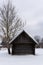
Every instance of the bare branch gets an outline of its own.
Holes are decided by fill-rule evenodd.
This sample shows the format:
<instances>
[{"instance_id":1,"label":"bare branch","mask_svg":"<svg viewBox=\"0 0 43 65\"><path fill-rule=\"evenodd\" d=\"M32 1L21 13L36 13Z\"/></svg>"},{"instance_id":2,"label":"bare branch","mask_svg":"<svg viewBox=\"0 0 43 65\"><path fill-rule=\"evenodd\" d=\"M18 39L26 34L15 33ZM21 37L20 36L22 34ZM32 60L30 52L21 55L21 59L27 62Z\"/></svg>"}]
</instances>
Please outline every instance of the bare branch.
<instances>
[{"instance_id":1,"label":"bare branch","mask_svg":"<svg viewBox=\"0 0 43 65\"><path fill-rule=\"evenodd\" d=\"M6 37L8 37L6 39L8 40L5 42L9 42L11 38L10 39L11 35L15 35L17 31L21 29L22 27L22 21L18 16L16 11L15 8L10 1L5 5L5 3L1 9L0 7L0 25L2 26L0 26L3 31L3 32L5 36ZM4 29L5 27L6 31Z\"/></svg>"}]
</instances>

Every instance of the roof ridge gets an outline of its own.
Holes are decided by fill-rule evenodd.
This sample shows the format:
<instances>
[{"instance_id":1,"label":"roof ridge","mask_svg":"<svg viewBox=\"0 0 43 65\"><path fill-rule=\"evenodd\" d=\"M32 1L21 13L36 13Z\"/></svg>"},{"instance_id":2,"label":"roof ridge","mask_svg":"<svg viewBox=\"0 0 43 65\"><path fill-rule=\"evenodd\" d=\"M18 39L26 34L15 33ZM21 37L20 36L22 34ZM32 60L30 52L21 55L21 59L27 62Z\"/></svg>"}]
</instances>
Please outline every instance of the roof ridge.
<instances>
[{"instance_id":1,"label":"roof ridge","mask_svg":"<svg viewBox=\"0 0 43 65\"><path fill-rule=\"evenodd\" d=\"M38 44L38 42L33 38L35 37L33 37L24 30L25 29L22 29L17 36L14 37L9 43L9 44L15 39L24 31L26 33L28 34L26 35L29 35L34 41L35 42Z\"/></svg>"}]
</instances>

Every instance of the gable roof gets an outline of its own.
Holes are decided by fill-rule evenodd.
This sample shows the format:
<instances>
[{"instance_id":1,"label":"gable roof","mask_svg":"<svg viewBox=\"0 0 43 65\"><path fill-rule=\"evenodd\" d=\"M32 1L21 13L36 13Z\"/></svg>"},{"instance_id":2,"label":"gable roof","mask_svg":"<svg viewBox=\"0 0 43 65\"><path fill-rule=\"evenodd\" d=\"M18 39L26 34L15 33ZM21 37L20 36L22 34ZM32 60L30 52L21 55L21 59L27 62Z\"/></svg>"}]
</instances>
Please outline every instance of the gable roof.
<instances>
[{"instance_id":1,"label":"gable roof","mask_svg":"<svg viewBox=\"0 0 43 65\"><path fill-rule=\"evenodd\" d=\"M22 30L9 42L9 44L17 38L23 31L31 38L32 38L33 41L37 44L39 43L28 33L24 30Z\"/></svg>"}]
</instances>

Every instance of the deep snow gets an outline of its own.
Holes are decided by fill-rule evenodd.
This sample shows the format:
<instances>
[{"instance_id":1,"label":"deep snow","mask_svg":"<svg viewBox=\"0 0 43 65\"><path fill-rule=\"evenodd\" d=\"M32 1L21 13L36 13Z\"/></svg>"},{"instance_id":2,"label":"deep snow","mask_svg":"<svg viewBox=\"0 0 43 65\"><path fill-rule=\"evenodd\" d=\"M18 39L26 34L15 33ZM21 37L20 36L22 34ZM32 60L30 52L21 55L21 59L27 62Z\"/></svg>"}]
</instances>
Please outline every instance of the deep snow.
<instances>
[{"instance_id":1,"label":"deep snow","mask_svg":"<svg viewBox=\"0 0 43 65\"><path fill-rule=\"evenodd\" d=\"M36 55L35 56L33 55L13 55L13 56L8 54L7 51L7 49L1 49L0 52L0 65L43 65L43 49L36 49Z\"/></svg>"}]
</instances>

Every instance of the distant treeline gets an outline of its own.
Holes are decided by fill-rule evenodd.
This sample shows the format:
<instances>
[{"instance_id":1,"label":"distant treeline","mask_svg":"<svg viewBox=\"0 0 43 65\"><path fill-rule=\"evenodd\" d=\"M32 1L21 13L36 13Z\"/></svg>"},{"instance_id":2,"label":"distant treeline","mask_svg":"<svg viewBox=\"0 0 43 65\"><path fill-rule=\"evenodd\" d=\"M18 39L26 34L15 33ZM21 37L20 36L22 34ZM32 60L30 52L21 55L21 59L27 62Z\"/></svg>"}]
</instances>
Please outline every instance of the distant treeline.
<instances>
[{"instance_id":1,"label":"distant treeline","mask_svg":"<svg viewBox=\"0 0 43 65\"><path fill-rule=\"evenodd\" d=\"M38 43L38 45L36 45L36 48L43 48L43 38L41 38L41 37L37 35L38 36L34 36L35 39Z\"/></svg>"}]
</instances>

